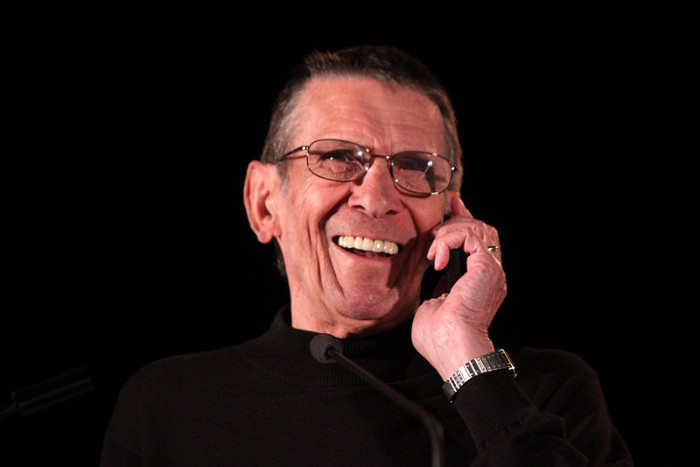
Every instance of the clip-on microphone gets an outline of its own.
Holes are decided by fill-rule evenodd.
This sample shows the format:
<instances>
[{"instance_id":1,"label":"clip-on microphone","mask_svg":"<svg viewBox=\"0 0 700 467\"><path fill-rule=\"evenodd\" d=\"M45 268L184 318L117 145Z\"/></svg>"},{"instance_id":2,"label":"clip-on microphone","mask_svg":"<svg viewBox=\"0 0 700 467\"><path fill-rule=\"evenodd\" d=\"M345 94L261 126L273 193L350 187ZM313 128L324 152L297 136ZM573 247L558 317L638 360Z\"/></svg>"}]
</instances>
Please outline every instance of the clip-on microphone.
<instances>
[{"instance_id":1,"label":"clip-on microphone","mask_svg":"<svg viewBox=\"0 0 700 467\"><path fill-rule=\"evenodd\" d=\"M313 357L318 361L325 364L338 362L359 377L418 419L424 424L428 431L430 439L432 456L432 467L439 467L444 465L444 431L441 423L437 417L367 371L342 353L342 343L333 336L326 334L319 334L313 338L310 344L310 350Z\"/></svg>"}]
</instances>

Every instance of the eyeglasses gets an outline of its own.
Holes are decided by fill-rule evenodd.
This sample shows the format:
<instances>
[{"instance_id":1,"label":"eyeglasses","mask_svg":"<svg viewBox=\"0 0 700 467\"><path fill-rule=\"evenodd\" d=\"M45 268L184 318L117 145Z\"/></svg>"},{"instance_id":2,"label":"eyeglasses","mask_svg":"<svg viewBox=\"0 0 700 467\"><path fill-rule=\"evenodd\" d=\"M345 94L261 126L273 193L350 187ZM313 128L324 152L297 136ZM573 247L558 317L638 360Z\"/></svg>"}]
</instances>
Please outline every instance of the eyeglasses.
<instances>
[{"instance_id":1,"label":"eyeglasses","mask_svg":"<svg viewBox=\"0 0 700 467\"><path fill-rule=\"evenodd\" d=\"M404 151L391 156L371 155L368 149L358 144L346 141L331 139L322 139L313 142L307 146L301 146L283 155L280 160L284 160L294 153L302 150L306 151L307 166L311 173L323 179L341 182L350 182L359 180L369 171L373 157L382 157L387 160L390 172L395 184L406 191L419 194L427 194L436 195L446 190L450 183L453 172L457 169L447 159L435 153L416 151Z\"/></svg>"}]
</instances>

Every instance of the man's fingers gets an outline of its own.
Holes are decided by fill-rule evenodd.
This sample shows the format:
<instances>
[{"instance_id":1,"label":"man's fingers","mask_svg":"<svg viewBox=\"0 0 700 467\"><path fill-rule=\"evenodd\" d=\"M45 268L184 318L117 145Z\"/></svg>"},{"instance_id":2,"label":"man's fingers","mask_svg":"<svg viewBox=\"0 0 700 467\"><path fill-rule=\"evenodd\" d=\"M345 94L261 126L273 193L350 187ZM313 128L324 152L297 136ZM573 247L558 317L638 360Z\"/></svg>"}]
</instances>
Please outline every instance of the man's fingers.
<instances>
[{"instance_id":1,"label":"man's fingers","mask_svg":"<svg viewBox=\"0 0 700 467\"><path fill-rule=\"evenodd\" d=\"M459 249L469 254L482 253L490 253L500 261L500 244L497 231L493 227L473 218L471 214L457 194L450 198L452 214L450 219L434 228L434 239L428 251L427 258L434 263L435 270L443 270L449 262L450 256L450 250ZM489 252L488 247L499 247Z\"/></svg>"}]
</instances>

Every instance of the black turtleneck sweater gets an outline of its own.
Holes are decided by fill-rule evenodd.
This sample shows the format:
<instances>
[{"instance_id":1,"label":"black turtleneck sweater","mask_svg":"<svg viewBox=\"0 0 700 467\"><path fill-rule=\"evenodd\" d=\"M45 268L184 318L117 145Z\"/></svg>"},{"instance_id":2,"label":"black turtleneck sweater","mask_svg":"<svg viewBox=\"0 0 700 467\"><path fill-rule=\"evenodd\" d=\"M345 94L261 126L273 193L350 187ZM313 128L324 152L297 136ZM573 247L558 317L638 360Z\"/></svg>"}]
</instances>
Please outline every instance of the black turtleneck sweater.
<instances>
[{"instance_id":1,"label":"black turtleneck sweater","mask_svg":"<svg viewBox=\"0 0 700 467\"><path fill-rule=\"evenodd\" d=\"M319 364L309 353L310 340L317 334L291 328L286 313L279 314L266 334L243 344L219 350L170 358L150 364L133 376L123 388L105 439L102 460L102 467L148 465L179 466L430 466L431 452L427 431L419 421L338 364ZM519 376L514 379L508 371L491 372L468 381L450 405L441 391L442 381L436 371L412 347L409 322L389 332L367 338L343 340L343 352L373 374L435 414L441 421L445 431L447 466L538 466L633 465L627 449L608 416L597 375L579 358L567 352L526 349L510 352Z\"/></svg>"}]
</instances>

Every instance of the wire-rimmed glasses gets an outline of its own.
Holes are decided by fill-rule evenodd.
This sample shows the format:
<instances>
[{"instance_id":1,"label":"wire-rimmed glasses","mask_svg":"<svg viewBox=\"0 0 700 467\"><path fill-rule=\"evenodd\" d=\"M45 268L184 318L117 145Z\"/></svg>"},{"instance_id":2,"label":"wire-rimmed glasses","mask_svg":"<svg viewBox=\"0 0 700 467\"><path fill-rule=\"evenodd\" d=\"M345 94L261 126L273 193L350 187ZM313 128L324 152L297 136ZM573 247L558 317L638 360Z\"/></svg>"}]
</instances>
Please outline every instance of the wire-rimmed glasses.
<instances>
[{"instance_id":1,"label":"wire-rimmed glasses","mask_svg":"<svg viewBox=\"0 0 700 467\"><path fill-rule=\"evenodd\" d=\"M448 159L435 153L416 151L405 151L389 156L370 154L368 149L356 143L333 139L322 139L313 142L307 146L300 146L282 156L281 160L285 160L292 154L302 150L306 151L307 166L311 173L323 179L341 182L350 182L359 180L369 171L373 158L381 157L386 159L394 183L404 190L413 193L431 195L439 194L449 187L452 175L456 168Z\"/></svg>"}]
</instances>

